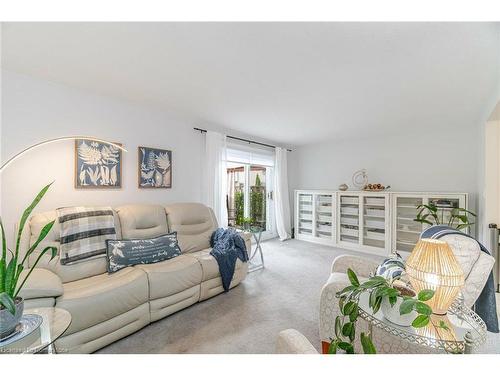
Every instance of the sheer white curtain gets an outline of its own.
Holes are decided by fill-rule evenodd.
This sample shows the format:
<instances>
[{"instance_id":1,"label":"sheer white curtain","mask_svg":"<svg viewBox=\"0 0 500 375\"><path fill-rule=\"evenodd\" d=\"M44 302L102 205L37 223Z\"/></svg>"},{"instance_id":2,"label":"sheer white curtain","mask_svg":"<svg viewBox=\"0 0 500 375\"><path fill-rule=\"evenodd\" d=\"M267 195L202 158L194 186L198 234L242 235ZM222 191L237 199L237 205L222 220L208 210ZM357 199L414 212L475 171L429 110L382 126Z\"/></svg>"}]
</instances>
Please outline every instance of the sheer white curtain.
<instances>
[{"instance_id":1,"label":"sheer white curtain","mask_svg":"<svg viewBox=\"0 0 500 375\"><path fill-rule=\"evenodd\" d=\"M291 238L291 219L288 188L287 167L287 150L276 146L275 153L274 191L275 217L277 233L282 241Z\"/></svg>"},{"instance_id":2,"label":"sheer white curtain","mask_svg":"<svg viewBox=\"0 0 500 375\"><path fill-rule=\"evenodd\" d=\"M207 131L206 135L205 158L204 179L202 188L203 192L203 200L205 204L213 209L218 222L219 227L227 227L228 223L228 217L226 200L227 188L227 176L226 163L227 157L226 140L226 136L215 132Z\"/></svg>"}]
</instances>

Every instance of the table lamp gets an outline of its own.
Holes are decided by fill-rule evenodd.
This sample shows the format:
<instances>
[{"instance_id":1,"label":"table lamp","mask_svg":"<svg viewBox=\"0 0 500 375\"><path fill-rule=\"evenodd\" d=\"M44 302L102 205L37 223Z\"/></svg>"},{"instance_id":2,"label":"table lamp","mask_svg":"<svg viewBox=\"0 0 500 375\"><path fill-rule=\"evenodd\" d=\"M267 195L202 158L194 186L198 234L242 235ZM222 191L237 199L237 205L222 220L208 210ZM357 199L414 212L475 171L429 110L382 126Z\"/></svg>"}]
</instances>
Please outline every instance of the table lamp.
<instances>
[{"instance_id":1,"label":"table lamp","mask_svg":"<svg viewBox=\"0 0 500 375\"><path fill-rule=\"evenodd\" d=\"M458 294L464 286L464 274L449 245L444 241L433 239L420 239L413 250L408 259L405 266L411 284L417 293L425 289L429 289L435 291L434 295L430 300L425 302L432 308L434 314L445 315Z\"/></svg>"}]
</instances>

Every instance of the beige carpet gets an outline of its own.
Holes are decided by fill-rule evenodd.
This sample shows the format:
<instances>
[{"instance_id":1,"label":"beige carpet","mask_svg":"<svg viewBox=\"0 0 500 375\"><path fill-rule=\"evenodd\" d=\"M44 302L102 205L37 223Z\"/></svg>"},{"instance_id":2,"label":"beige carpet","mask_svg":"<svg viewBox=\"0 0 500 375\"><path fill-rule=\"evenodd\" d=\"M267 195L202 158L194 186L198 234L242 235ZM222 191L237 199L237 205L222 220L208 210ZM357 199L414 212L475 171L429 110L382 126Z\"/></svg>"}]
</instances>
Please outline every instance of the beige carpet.
<instances>
[{"instance_id":1,"label":"beige carpet","mask_svg":"<svg viewBox=\"0 0 500 375\"><path fill-rule=\"evenodd\" d=\"M263 243L266 268L249 274L244 282L229 292L192 306L152 324L133 334L102 349L100 353L273 353L276 337L280 331L289 328L295 328L301 332L319 349L318 319L319 313L319 297L322 286L329 276L331 263L337 255L352 252L295 240L285 241L271 240ZM500 352L500 335L490 335L488 342L481 352Z\"/></svg>"}]
</instances>

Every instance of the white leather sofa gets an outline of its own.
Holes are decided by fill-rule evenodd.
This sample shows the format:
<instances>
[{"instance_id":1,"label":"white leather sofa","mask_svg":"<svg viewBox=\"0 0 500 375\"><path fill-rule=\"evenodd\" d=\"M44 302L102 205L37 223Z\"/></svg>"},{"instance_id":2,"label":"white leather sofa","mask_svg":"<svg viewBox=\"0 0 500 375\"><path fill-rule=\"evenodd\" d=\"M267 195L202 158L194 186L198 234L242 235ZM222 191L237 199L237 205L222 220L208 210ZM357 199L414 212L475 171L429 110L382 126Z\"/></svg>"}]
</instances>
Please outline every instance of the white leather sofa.
<instances>
[{"instance_id":1,"label":"white leather sofa","mask_svg":"<svg viewBox=\"0 0 500 375\"><path fill-rule=\"evenodd\" d=\"M128 205L115 208L115 219L118 237L125 239L150 238L176 230L182 255L163 262L126 268L112 274L106 273L106 258L100 258L69 265L61 265L57 255L52 261L48 255L40 262L22 293L26 308L34 307L53 306L67 309L72 314L72 322L65 334L56 343L57 352L82 353L91 353L142 328L151 322L158 320L198 302L224 292L216 260L210 254L210 236L218 226L212 209L197 203L180 203L166 206L154 205ZM20 248L26 249L34 242L39 231L47 222L56 219L56 211L51 211L34 215L26 226ZM237 260L236 268L231 287L238 285L247 275L247 264ZM59 247L59 226L57 223L38 249L42 249L47 245ZM245 236L246 246L250 248L250 236ZM33 253L31 262L38 255Z\"/></svg>"},{"instance_id":2,"label":"white leather sofa","mask_svg":"<svg viewBox=\"0 0 500 375\"><path fill-rule=\"evenodd\" d=\"M361 282L367 280L380 263L365 257L346 255L340 255L333 262L330 277L322 288L320 300L320 315L319 330L323 353L327 352L331 340L334 336L334 325L335 319L340 313L338 305L338 300L335 295L345 287L350 285L346 272L349 267L356 272ZM495 261L493 257L480 251L477 241L464 236L451 234L440 238L449 244L462 268L465 276L465 285L462 291L465 304L470 307L474 305L486 283ZM394 354L413 354L440 353L440 351L411 344L383 331L377 327L373 327L373 335L372 339L379 353ZM368 332L369 328L366 321L359 318L357 332ZM361 346L357 338L355 344L356 353L362 352Z\"/></svg>"}]
</instances>

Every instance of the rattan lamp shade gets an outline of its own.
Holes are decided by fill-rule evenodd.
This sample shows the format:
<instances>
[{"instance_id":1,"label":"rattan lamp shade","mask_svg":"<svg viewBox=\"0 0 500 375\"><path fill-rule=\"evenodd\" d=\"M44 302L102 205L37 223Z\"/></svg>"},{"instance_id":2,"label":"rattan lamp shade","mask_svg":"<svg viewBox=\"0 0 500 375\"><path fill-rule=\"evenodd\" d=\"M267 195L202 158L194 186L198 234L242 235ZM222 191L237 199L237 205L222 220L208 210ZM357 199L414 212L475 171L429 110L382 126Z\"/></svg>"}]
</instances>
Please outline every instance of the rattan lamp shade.
<instances>
[{"instance_id":1,"label":"rattan lamp shade","mask_svg":"<svg viewBox=\"0 0 500 375\"><path fill-rule=\"evenodd\" d=\"M447 243L443 241L432 239L421 239L416 245L409 257L406 263L406 270L411 284L417 293L424 289L430 289L435 291L433 298L426 302L433 310L434 314L445 314L452 303L464 285L464 277L463 272L451 249Z\"/></svg>"}]
</instances>

